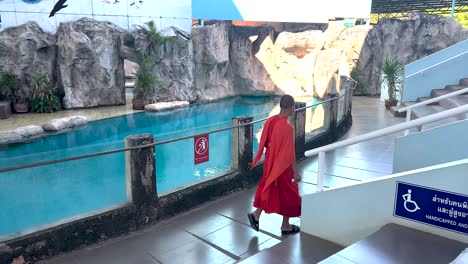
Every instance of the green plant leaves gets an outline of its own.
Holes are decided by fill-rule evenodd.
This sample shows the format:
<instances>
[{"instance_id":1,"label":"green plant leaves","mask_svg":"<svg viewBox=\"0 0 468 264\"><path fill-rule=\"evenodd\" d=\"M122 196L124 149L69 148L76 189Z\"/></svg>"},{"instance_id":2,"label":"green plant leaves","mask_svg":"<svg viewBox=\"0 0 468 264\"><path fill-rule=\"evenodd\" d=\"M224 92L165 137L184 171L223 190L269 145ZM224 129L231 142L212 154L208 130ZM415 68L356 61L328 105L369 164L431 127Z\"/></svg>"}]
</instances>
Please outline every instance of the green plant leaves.
<instances>
[{"instance_id":1,"label":"green plant leaves","mask_svg":"<svg viewBox=\"0 0 468 264\"><path fill-rule=\"evenodd\" d=\"M53 90L50 84L47 74L39 73L33 76L33 84L34 90L33 90L31 106L33 112L44 113L49 113L61 110L61 105L59 97L55 95Z\"/></svg>"},{"instance_id":2,"label":"green plant leaves","mask_svg":"<svg viewBox=\"0 0 468 264\"><path fill-rule=\"evenodd\" d=\"M397 91L399 91L398 86L402 83L403 79L404 66L396 59L391 58L391 59L388 58L384 60L381 71L383 75L383 81L387 82L388 90L389 100L395 101L396 100L395 96Z\"/></svg>"}]
</instances>

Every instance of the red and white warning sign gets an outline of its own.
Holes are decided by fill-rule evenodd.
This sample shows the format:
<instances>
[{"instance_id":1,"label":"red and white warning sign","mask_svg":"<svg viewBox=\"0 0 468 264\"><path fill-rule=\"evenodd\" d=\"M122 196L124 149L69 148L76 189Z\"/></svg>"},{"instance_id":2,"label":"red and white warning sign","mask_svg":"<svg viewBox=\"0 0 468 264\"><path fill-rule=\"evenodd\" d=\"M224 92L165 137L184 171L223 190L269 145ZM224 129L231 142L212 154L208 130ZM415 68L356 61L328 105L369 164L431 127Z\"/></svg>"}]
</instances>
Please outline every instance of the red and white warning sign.
<instances>
[{"instance_id":1,"label":"red and white warning sign","mask_svg":"<svg viewBox=\"0 0 468 264\"><path fill-rule=\"evenodd\" d=\"M202 135L194 137L194 161L195 165L200 163L207 162L209 159L209 134L204 134L206 135Z\"/></svg>"}]
</instances>

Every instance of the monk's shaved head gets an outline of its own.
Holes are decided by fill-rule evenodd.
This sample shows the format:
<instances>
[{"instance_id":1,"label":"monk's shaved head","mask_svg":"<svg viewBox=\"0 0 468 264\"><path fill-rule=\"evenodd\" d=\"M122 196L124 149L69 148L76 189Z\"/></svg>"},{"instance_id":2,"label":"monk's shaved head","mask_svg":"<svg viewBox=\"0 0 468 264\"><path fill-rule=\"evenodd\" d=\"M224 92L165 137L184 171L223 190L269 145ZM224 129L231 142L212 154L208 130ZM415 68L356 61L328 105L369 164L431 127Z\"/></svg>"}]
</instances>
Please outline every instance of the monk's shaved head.
<instances>
[{"instance_id":1,"label":"monk's shaved head","mask_svg":"<svg viewBox=\"0 0 468 264\"><path fill-rule=\"evenodd\" d=\"M290 107L295 105L295 101L293 97L289 95L284 95L281 97L280 104L280 108L282 109L286 109L290 108Z\"/></svg>"}]
</instances>

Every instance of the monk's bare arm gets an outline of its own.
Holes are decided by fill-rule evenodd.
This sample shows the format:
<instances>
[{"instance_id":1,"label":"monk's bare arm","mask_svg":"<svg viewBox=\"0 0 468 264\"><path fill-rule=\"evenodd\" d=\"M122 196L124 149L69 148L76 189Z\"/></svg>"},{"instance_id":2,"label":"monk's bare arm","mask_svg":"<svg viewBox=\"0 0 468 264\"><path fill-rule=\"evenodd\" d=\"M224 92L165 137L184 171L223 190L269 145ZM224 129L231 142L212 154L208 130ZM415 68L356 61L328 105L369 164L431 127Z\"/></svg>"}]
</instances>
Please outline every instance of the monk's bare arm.
<instances>
[{"instance_id":1,"label":"monk's bare arm","mask_svg":"<svg viewBox=\"0 0 468 264\"><path fill-rule=\"evenodd\" d=\"M294 182L300 182L302 178L303 177L299 174L296 163L294 161L292 165L292 167L291 165L294 175Z\"/></svg>"}]
</instances>

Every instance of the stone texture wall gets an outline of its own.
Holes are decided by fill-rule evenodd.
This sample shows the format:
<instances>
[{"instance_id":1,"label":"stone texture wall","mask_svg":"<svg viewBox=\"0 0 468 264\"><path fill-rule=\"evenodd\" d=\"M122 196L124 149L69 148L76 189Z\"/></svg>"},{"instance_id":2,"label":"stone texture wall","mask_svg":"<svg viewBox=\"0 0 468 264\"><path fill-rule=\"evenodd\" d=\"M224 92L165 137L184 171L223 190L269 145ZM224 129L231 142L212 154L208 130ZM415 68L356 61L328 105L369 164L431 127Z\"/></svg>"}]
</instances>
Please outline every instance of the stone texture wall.
<instances>
[{"instance_id":1,"label":"stone texture wall","mask_svg":"<svg viewBox=\"0 0 468 264\"><path fill-rule=\"evenodd\" d=\"M86 108L107 105L116 105L125 104L125 95L124 87L125 83L124 66L124 62L120 55L120 46L121 42L120 38L123 31L114 25L108 22L100 22L86 18L75 22L64 23L60 25L57 31L57 38L58 54L57 58L58 87L64 90L65 95L64 100L64 105L66 109L75 108Z\"/></svg>"},{"instance_id":2,"label":"stone texture wall","mask_svg":"<svg viewBox=\"0 0 468 264\"><path fill-rule=\"evenodd\" d=\"M365 93L373 95L380 93L380 68L385 58L396 58L407 64L468 38L468 31L452 18L413 13L408 20L385 19L375 26L344 27L342 21L331 22L324 31L315 27L279 33L269 26L247 27L234 26L227 21L193 28L190 39L164 43L153 56L157 65L154 72L162 84L156 87L156 101L208 101L236 95L280 94L288 93L299 96L324 96L329 89L339 85L338 73L346 76L355 65L360 69L367 85ZM19 76L23 85L29 87L32 74L38 69L48 73L53 84L64 96L65 108L78 108L125 104L124 79L124 59L135 61L134 52L146 44L137 31L125 31L107 22L99 22L88 19L81 20L62 24L56 35L45 33L34 23L28 23L19 27L6 29L0 33L0 71L12 71ZM173 29L172 35L178 30Z\"/></svg>"},{"instance_id":3,"label":"stone texture wall","mask_svg":"<svg viewBox=\"0 0 468 264\"><path fill-rule=\"evenodd\" d=\"M57 49L55 35L44 32L36 23L32 22L16 27L8 28L0 32L0 72L11 72L18 76L21 85L28 93L32 93L32 75L39 73L48 73L50 81L55 84L56 57Z\"/></svg>"},{"instance_id":4,"label":"stone texture wall","mask_svg":"<svg viewBox=\"0 0 468 264\"><path fill-rule=\"evenodd\" d=\"M457 21L451 18L434 15L427 15L419 13L412 13L408 20L387 19L382 21L376 26L371 28L365 39L364 45L358 60L358 66L362 71L368 87L369 94L376 94L380 92L380 69L385 58L396 58L405 65L466 39L468 39L468 30L463 28Z\"/></svg>"}]
</instances>

